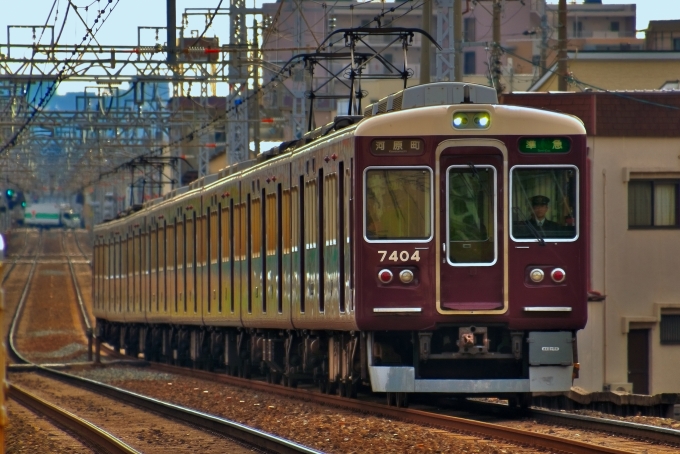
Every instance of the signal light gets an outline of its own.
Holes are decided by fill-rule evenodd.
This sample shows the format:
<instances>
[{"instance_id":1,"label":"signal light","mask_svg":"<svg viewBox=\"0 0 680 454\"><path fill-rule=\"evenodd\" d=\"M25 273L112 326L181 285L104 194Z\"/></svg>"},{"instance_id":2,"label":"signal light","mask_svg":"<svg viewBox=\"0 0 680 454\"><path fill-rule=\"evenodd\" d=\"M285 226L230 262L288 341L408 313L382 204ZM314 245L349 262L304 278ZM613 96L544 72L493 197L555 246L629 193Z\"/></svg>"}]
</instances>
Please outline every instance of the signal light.
<instances>
[{"instance_id":1,"label":"signal light","mask_svg":"<svg viewBox=\"0 0 680 454\"><path fill-rule=\"evenodd\" d=\"M6 194L8 197L12 197L14 194L14 190L10 189L8 189L6 190Z\"/></svg>"}]
</instances>

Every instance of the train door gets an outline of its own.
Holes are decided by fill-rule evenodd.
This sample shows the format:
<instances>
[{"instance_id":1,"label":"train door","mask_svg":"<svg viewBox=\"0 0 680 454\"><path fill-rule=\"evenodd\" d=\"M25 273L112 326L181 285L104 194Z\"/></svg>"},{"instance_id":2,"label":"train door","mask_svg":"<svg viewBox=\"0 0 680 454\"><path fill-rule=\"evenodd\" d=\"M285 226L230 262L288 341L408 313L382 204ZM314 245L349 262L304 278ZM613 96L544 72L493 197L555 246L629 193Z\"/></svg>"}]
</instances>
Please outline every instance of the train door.
<instances>
[{"instance_id":1,"label":"train door","mask_svg":"<svg viewBox=\"0 0 680 454\"><path fill-rule=\"evenodd\" d=\"M507 291L505 287L505 241L504 231L505 181L504 156L502 151L496 147L475 145L475 140L448 141L439 149L438 158L439 174L438 203L438 234L441 259L436 262L439 269L437 291L438 310L443 313L458 311L472 312L504 311L506 307Z\"/></svg>"}]
</instances>

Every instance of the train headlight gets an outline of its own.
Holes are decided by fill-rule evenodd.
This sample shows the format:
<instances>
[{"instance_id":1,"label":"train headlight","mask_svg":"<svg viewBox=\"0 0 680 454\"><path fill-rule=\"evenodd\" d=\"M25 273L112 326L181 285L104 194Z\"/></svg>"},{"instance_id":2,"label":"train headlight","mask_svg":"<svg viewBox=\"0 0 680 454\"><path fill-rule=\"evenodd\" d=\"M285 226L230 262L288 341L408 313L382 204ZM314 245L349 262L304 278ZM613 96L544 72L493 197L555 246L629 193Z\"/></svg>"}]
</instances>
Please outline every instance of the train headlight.
<instances>
[{"instance_id":1,"label":"train headlight","mask_svg":"<svg viewBox=\"0 0 680 454\"><path fill-rule=\"evenodd\" d=\"M531 270L530 274L530 278L533 282L538 283L544 280L544 272L540 269L536 268L538 269L535 269Z\"/></svg>"},{"instance_id":2,"label":"train headlight","mask_svg":"<svg viewBox=\"0 0 680 454\"><path fill-rule=\"evenodd\" d=\"M468 123L468 119L467 114L463 113L458 113L454 115L453 120L453 126L457 128L464 128Z\"/></svg>"},{"instance_id":3,"label":"train headlight","mask_svg":"<svg viewBox=\"0 0 680 454\"><path fill-rule=\"evenodd\" d=\"M386 269L384 269L380 271L379 270L378 277L381 282L386 284L391 282L393 278L393 274L390 270Z\"/></svg>"},{"instance_id":4,"label":"train headlight","mask_svg":"<svg viewBox=\"0 0 680 454\"><path fill-rule=\"evenodd\" d=\"M478 111L476 112L454 112L452 119L452 126L456 129L485 129L489 127L491 119L490 117L490 113L482 111Z\"/></svg>"},{"instance_id":5,"label":"train headlight","mask_svg":"<svg viewBox=\"0 0 680 454\"><path fill-rule=\"evenodd\" d=\"M411 283L412 282L414 278L414 274L411 270L405 269L406 270L402 270L399 274L399 277L402 283L407 284Z\"/></svg>"},{"instance_id":6,"label":"train headlight","mask_svg":"<svg viewBox=\"0 0 680 454\"><path fill-rule=\"evenodd\" d=\"M485 128L489 125L490 121L490 119L489 114L485 113L480 113L475 116L474 119L475 124L479 126L480 127Z\"/></svg>"},{"instance_id":7,"label":"train headlight","mask_svg":"<svg viewBox=\"0 0 680 454\"><path fill-rule=\"evenodd\" d=\"M551 273L551 277L554 282L559 283L563 282L566 278L566 274L564 270L560 268L555 268Z\"/></svg>"}]
</instances>

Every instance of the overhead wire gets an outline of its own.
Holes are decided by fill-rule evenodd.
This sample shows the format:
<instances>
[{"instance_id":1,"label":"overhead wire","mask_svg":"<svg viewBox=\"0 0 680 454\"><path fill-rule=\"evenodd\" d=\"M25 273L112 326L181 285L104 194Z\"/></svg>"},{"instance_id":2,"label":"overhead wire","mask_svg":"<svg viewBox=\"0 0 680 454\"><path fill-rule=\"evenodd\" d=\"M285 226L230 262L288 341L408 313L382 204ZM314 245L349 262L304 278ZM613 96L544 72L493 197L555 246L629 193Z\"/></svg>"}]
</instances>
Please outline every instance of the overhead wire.
<instances>
[{"instance_id":1,"label":"overhead wire","mask_svg":"<svg viewBox=\"0 0 680 454\"><path fill-rule=\"evenodd\" d=\"M78 56L75 61L80 60L85 54L89 45L95 37L96 32L98 32L121 0L116 0L115 4L110 6L113 0L108 0L109 9L107 16L102 18L106 12L106 6L101 10L97 10L97 16L94 21L96 25L101 18L102 21L93 33L94 24L92 28L87 27L85 35L79 44L75 46L70 57L65 60L55 79L48 88L46 94L42 97L37 106L31 106L33 110L27 119L9 141L4 144L0 149L0 156L7 150L15 145L18 138L41 110L53 96L56 91L56 85L69 76L64 74L78 50L81 46L83 50L79 52ZM84 46L85 41L88 41Z\"/></svg>"},{"instance_id":2,"label":"overhead wire","mask_svg":"<svg viewBox=\"0 0 680 454\"><path fill-rule=\"evenodd\" d=\"M224 0L220 0L214 12L210 18L203 31L200 36L196 39L196 42L198 42L203 38L205 34L212 25L213 21L217 14Z\"/></svg>"},{"instance_id":3,"label":"overhead wire","mask_svg":"<svg viewBox=\"0 0 680 454\"><path fill-rule=\"evenodd\" d=\"M226 108L224 112L207 122L171 142L155 148L141 155L137 155L134 159L156 156L166 150L187 140L192 140L206 132L215 124L226 119L231 113L238 109L237 104ZM271 86L282 82L291 77L293 68L301 62L291 59L275 74L266 82L243 99L241 103L247 103ZM374 17L367 25L374 23L388 14L393 13L408 3L413 3L413 0L406 0L399 4L382 12ZM121 170L125 169L131 162L127 161L118 165L110 171L100 174L97 179L84 184L82 187L86 187L108 175L114 174ZM388 25L401 18L420 7L426 2L432 0L424 0L417 4L385 24ZM239 94L245 88L243 83L232 94L232 98ZM322 46L318 46L317 51L323 50ZM287 70L289 72L289 76L284 76ZM336 43L345 38L340 38Z\"/></svg>"}]
</instances>

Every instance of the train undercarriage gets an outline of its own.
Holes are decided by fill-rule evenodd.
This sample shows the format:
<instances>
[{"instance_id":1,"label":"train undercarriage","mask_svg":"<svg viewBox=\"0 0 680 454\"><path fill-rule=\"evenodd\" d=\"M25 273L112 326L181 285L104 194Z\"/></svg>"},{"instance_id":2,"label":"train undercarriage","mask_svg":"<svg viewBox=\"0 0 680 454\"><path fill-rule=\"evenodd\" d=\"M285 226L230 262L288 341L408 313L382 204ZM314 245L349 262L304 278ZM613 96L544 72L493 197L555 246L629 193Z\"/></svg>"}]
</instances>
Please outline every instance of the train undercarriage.
<instances>
[{"instance_id":1,"label":"train undercarriage","mask_svg":"<svg viewBox=\"0 0 680 454\"><path fill-rule=\"evenodd\" d=\"M299 383L314 384L323 392L354 398L361 389L385 393L388 404L406 407L410 393L449 393L461 396L488 396L505 397L520 405L527 405L532 392L563 391L570 388L577 361L574 334L570 331L542 332L510 331L501 326L493 327L458 326L442 327L434 331L360 332L264 329L160 324L127 324L98 320L96 335L97 341L107 343L116 351L125 350L126 355L138 357L141 352L146 360L212 371L220 371L244 378L265 377L268 382L296 388Z\"/></svg>"}]
</instances>

